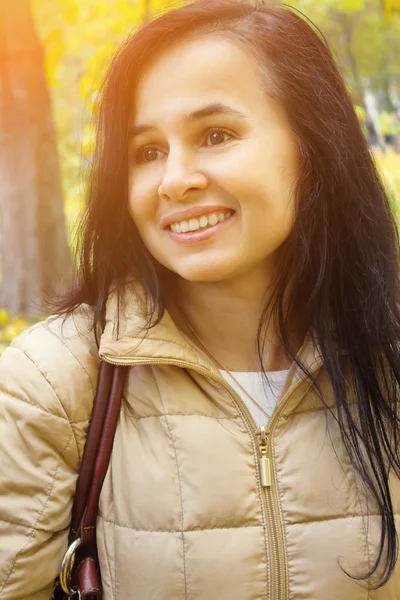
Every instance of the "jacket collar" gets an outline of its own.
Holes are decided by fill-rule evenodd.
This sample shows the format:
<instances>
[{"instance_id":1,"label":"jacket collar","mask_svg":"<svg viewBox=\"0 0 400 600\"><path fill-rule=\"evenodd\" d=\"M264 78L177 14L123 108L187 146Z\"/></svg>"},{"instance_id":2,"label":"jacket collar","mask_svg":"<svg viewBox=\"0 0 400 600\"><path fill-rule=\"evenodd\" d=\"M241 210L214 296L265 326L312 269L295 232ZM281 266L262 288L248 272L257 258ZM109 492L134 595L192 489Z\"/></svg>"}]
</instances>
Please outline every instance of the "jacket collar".
<instances>
[{"instance_id":1,"label":"jacket collar","mask_svg":"<svg viewBox=\"0 0 400 600\"><path fill-rule=\"evenodd\" d=\"M137 283L126 283L121 299L118 336L116 329L118 307L117 302L117 295L115 291L111 291L108 298L106 309L106 325L100 340L100 346L99 353L101 358L111 363L131 366L148 363L158 364L175 364L182 367L206 370L211 373L220 377L218 369L215 365L200 347L195 345L177 328L167 311L160 322L147 331L143 329L146 322L147 310L145 295L142 287ZM307 369L315 370L317 366L322 365L322 356L315 331L310 328L297 355ZM299 380L304 378L304 374L294 360L287 375L284 393L296 385Z\"/></svg>"}]
</instances>

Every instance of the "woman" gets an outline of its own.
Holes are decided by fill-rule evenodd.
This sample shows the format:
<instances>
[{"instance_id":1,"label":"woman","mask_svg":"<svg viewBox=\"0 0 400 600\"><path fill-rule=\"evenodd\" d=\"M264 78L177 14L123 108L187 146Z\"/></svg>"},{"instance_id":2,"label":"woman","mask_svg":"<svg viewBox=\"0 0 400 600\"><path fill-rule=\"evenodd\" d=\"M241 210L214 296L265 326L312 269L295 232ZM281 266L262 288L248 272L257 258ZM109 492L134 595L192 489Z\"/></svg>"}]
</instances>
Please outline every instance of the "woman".
<instances>
[{"instance_id":1,"label":"woman","mask_svg":"<svg viewBox=\"0 0 400 600\"><path fill-rule=\"evenodd\" d=\"M400 597L397 530L400 505L397 396L400 368L397 346L400 333L397 226L344 84L327 45L309 24L288 7L221 0L193 3L154 20L129 39L112 62L103 90L96 156L83 231L80 278L56 317L37 325L17 338L0 360L1 401L0 598L48 599L66 547L73 495L93 401L100 360L130 366L110 463L100 498L97 539L105 599L151 599L389 600Z\"/></svg>"}]
</instances>

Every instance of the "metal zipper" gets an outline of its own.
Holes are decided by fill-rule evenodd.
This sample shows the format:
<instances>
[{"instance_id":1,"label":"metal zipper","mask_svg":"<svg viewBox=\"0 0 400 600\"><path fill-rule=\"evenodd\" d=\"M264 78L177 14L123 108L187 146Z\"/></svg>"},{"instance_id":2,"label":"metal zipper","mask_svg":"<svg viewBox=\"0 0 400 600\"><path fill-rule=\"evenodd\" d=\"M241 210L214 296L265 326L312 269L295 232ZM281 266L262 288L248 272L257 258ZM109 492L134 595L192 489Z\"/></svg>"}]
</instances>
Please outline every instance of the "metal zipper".
<instances>
[{"instance_id":1,"label":"metal zipper","mask_svg":"<svg viewBox=\"0 0 400 600\"><path fill-rule=\"evenodd\" d=\"M268 448L270 440L269 436L270 434L269 430L266 430L265 426L261 426L258 431L256 435L258 440L261 456L259 460L260 470L261 485L264 487L271 487L271 469L269 453L269 448Z\"/></svg>"},{"instance_id":2,"label":"metal zipper","mask_svg":"<svg viewBox=\"0 0 400 600\"><path fill-rule=\"evenodd\" d=\"M268 599L273 600L286 600L286 564L281 513L277 495L276 485L274 485L272 452L271 452L273 431L283 409L291 396L305 379L303 376L292 389L287 392L273 412L268 423L268 427L257 427L253 417L246 405L239 395L228 383L224 378L215 375L203 367L175 359L157 359L147 358L135 359L122 357L117 360L103 355L101 360L117 366L130 366L151 364L170 365L191 369L220 384L232 396L250 431L257 442L256 447L259 470L264 512L267 516L266 523L269 560L269 592ZM312 366L311 375L315 372L323 362L318 359Z\"/></svg>"},{"instance_id":3,"label":"metal zipper","mask_svg":"<svg viewBox=\"0 0 400 600\"><path fill-rule=\"evenodd\" d=\"M260 475L266 498L266 504L268 517L267 522L269 526L268 531L268 535L271 542L270 546L272 550L271 558L272 556L270 577L271 587L271 600L286 600L286 593L287 585L285 547L281 513L274 476L273 468L272 441L273 431L278 420L289 399L306 378L302 376L296 383L294 387L287 392L283 398L278 400L278 404L272 414L268 423L267 427L260 427L256 434L260 453ZM309 370L312 375L322 365L322 360L318 359Z\"/></svg>"}]
</instances>

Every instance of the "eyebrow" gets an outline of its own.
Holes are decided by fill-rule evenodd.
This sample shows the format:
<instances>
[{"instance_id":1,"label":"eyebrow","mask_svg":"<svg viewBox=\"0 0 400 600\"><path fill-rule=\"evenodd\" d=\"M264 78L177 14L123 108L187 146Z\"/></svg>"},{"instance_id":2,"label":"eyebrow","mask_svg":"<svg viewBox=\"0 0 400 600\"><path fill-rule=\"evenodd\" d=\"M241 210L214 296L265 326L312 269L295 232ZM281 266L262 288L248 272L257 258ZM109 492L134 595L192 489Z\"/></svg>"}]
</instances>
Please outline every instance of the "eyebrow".
<instances>
[{"instance_id":1,"label":"eyebrow","mask_svg":"<svg viewBox=\"0 0 400 600\"><path fill-rule=\"evenodd\" d=\"M189 113L184 116L184 121L188 123L205 118L212 115L221 114L233 116L241 118L248 118L242 113L226 105L219 103L212 103L198 110ZM143 133L151 132L156 130L156 127L149 125L143 124L141 125L136 125L129 127L128 134L128 139L131 139Z\"/></svg>"}]
</instances>

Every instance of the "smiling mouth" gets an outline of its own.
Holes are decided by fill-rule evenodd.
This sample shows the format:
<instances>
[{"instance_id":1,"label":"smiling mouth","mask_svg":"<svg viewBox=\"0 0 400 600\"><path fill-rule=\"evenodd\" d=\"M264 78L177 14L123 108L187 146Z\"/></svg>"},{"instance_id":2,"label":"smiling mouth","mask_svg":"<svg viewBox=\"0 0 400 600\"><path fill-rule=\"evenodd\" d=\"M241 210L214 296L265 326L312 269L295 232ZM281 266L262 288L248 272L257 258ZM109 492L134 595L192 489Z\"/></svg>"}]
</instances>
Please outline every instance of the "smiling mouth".
<instances>
[{"instance_id":1,"label":"smiling mouth","mask_svg":"<svg viewBox=\"0 0 400 600\"><path fill-rule=\"evenodd\" d=\"M179 234L188 234L203 230L206 230L228 219L232 216L234 211L229 210L225 212L216 212L201 216L196 218L192 218L175 223L170 224L167 229Z\"/></svg>"}]
</instances>

